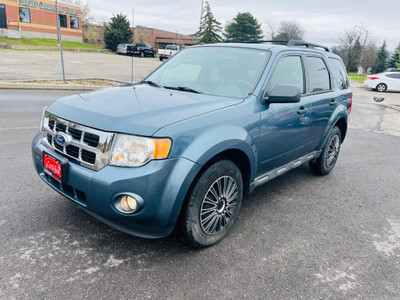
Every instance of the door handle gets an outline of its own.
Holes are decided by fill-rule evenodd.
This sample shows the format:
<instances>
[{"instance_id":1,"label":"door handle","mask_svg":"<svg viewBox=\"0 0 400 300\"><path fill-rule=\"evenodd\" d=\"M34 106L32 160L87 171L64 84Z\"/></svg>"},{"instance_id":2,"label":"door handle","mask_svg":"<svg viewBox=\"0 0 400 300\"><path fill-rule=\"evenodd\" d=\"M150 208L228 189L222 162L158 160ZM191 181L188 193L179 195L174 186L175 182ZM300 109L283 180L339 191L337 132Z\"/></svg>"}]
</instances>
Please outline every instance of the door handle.
<instances>
[{"instance_id":1,"label":"door handle","mask_svg":"<svg viewBox=\"0 0 400 300\"><path fill-rule=\"evenodd\" d=\"M308 109L302 106L303 107L299 107L301 108L296 112L299 114L303 114L307 112L308 110Z\"/></svg>"},{"instance_id":2,"label":"door handle","mask_svg":"<svg viewBox=\"0 0 400 300\"><path fill-rule=\"evenodd\" d=\"M335 106L337 103L337 101L335 100L331 100L329 104L332 106Z\"/></svg>"}]
</instances>

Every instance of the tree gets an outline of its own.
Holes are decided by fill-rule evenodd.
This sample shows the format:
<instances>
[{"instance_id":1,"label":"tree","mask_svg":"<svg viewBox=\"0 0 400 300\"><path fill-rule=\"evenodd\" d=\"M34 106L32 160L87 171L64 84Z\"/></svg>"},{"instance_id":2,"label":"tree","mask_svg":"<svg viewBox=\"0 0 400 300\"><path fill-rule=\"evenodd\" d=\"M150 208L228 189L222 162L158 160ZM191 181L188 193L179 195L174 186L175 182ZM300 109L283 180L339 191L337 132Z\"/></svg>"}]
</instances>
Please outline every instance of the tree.
<instances>
[{"instance_id":1,"label":"tree","mask_svg":"<svg viewBox=\"0 0 400 300\"><path fill-rule=\"evenodd\" d=\"M207 0L205 3L204 13L202 14L201 23L198 31L193 35L199 38L199 43L204 43L208 44L213 43L217 43L222 41L220 34L222 30L221 23L216 20L211 11L210 5Z\"/></svg>"},{"instance_id":2,"label":"tree","mask_svg":"<svg viewBox=\"0 0 400 300\"><path fill-rule=\"evenodd\" d=\"M124 43L128 44L131 43L133 37L133 33L130 27L130 24L126 15L121 14L117 14L112 17L110 22L104 26L104 41L106 48L111 50L116 51L118 44Z\"/></svg>"},{"instance_id":3,"label":"tree","mask_svg":"<svg viewBox=\"0 0 400 300\"><path fill-rule=\"evenodd\" d=\"M334 49L337 54L341 56L346 66L346 70L349 72L356 72L359 65L361 61L362 50L363 50L360 40L362 39L362 35L358 28L354 26L354 28L345 31L343 34L339 35L338 40L339 46Z\"/></svg>"},{"instance_id":4,"label":"tree","mask_svg":"<svg viewBox=\"0 0 400 300\"><path fill-rule=\"evenodd\" d=\"M363 49L363 53L362 58L361 65L363 68L363 70L367 70L368 68L373 66L379 49L378 48L375 43L375 42L370 41Z\"/></svg>"},{"instance_id":5,"label":"tree","mask_svg":"<svg viewBox=\"0 0 400 300\"><path fill-rule=\"evenodd\" d=\"M400 50L400 44L399 44L393 53L389 61L388 66L390 68L396 68L397 66L400 62L400 54L399 56Z\"/></svg>"},{"instance_id":6,"label":"tree","mask_svg":"<svg viewBox=\"0 0 400 300\"><path fill-rule=\"evenodd\" d=\"M96 22L96 18L91 12L91 10L87 1L81 8L81 17L82 27L85 28L89 28L90 26L94 26L94 25Z\"/></svg>"},{"instance_id":7,"label":"tree","mask_svg":"<svg viewBox=\"0 0 400 300\"><path fill-rule=\"evenodd\" d=\"M384 41L377 54L377 56L374 64L372 70L373 73L380 73L386 70L388 63L389 53L387 50L387 46L386 41Z\"/></svg>"},{"instance_id":8,"label":"tree","mask_svg":"<svg viewBox=\"0 0 400 300\"><path fill-rule=\"evenodd\" d=\"M398 63L396 63L397 68L400 68L400 62ZM398 52L399 58L400 56L400 49Z\"/></svg>"},{"instance_id":9,"label":"tree","mask_svg":"<svg viewBox=\"0 0 400 300\"><path fill-rule=\"evenodd\" d=\"M304 40L305 34L305 30L295 21L281 21L279 27L277 31L277 35L274 35L274 31L272 29L271 31L272 39L275 40L281 41L298 40Z\"/></svg>"},{"instance_id":10,"label":"tree","mask_svg":"<svg viewBox=\"0 0 400 300\"><path fill-rule=\"evenodd\" d=\"M255 18L248 12L243 13L238 13L236 17L230 22L225 26L225 31L224 35L228 40L232 40L244 42L248 42L260 40L263 38L263 32L261 28L261 25L256 18Z\"/></svg>"}]
</instances>

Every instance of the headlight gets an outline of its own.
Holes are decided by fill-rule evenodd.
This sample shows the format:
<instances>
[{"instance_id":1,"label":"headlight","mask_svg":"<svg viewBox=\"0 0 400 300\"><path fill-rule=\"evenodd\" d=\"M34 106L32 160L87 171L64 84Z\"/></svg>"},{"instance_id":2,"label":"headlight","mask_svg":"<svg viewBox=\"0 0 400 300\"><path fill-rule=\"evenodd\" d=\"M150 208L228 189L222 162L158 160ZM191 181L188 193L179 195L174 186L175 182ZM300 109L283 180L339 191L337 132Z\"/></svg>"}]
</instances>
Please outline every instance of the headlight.
<instances>
[{"instance_id":1,"label":"headlight","mask_svg":"<svg viewBox=\"0 0 400 300\"><path fill-rule=\"evenodd\" d=\"M111 153L110 165L126 167L136 167L141 166L153 159L163 159L168 157L171 145L171 139L154 139L122 134L117 134Z\"/></svg>"},{"instance_id":2,"label":"headlight","mask_svg":"<svg viewBox=\"0 0 400 300\"><path fill-rule=\"evenodd\" d=\"M42 130L44 118L45 116L46 110L48 107L49 106L45 106L42 113L42 117L40 125L40 130Z\"/></svg>"}]
</instances>

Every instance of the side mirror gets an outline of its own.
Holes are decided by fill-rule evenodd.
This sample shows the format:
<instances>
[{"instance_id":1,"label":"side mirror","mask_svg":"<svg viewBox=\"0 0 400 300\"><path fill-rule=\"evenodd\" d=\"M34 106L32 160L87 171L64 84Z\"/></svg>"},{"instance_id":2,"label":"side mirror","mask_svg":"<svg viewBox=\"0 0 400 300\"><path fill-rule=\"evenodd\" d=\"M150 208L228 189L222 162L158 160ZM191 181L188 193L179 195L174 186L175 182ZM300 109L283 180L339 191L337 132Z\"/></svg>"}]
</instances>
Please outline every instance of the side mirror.
<instances>
[{"instance_id":1,"label":"side mirror","mask_svg":"<svg viewBox=\"0 0 400 300\"><path fill-rule=\"evenodd\" d=\"M266 94L263 100L263 104L276 103L296 103L300 101L301 97L301 93L300 89L296 86L292 85L276 85L271 91L269 94L270 95Z\"/></svg>"}]
</instances>

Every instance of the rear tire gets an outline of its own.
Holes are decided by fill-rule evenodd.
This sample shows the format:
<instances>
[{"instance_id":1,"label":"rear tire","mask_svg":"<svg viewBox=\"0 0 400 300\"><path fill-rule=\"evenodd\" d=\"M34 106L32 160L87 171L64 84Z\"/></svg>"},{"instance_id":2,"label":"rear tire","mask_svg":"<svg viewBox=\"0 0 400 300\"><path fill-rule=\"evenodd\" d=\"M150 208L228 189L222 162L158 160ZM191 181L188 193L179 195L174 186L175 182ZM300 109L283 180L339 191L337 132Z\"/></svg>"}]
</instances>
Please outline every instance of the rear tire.
<instances>
[{"instance_id":1,"label":"rear tire","mask_svg":"<svg viewBox=\"0 0 400 300\"><path fill-rule=\"evenodd\" d=\"M387 89L387 85L383 83L381 83L376 86L376 91L381 92L385 92Z\"/></svg>"},{"instance_id":2,"label":"rear tire","mask_svg":"<svg viewBox=\"0 0 400 300\"><path fill-rule=\"evenodd\" d=\"M324 146L322 149L320 157L314 162L309 162L310 170L315 174L324 176L330 173L333 169L337 161L340 152L340 148L342 140L341 133L340 129L336 125L332 130L328 137Z\"/></svg>"},{"instance_id":3,"label":"rear tire","mask_svg":"<svg viewBox=\"0 0 400 300\"><path fill-rule=\"evenodd\" d=\"M140 54L139 54L142 59L144 56L144 52L140 52Z\"/></svg>"},{"instance_id":4,"label":"rear tire","mask_svg":"<svg viewBox=\"0 0 400 300\"><path fill-rule=\"evenodd\" d=\"M163 61L163 58L161 57L158 58L160 59L158 60Z\"/></svg>"},{"instance_id":5,"label":"rear tire","mask_svg":"<svg viewBox=\"0 0 400 300\"><path fill-rule=\"evenodd\" d=\"M207 247L215 244L222 240L230 230L238 214L241 205L243 193L243 187L242 176L240 170L232 161L226 160L222 160L211 165L201 176L196 183L183 209L180 223L186 242L190 245L197 248Z\"/></svg>"}]
</instances>

